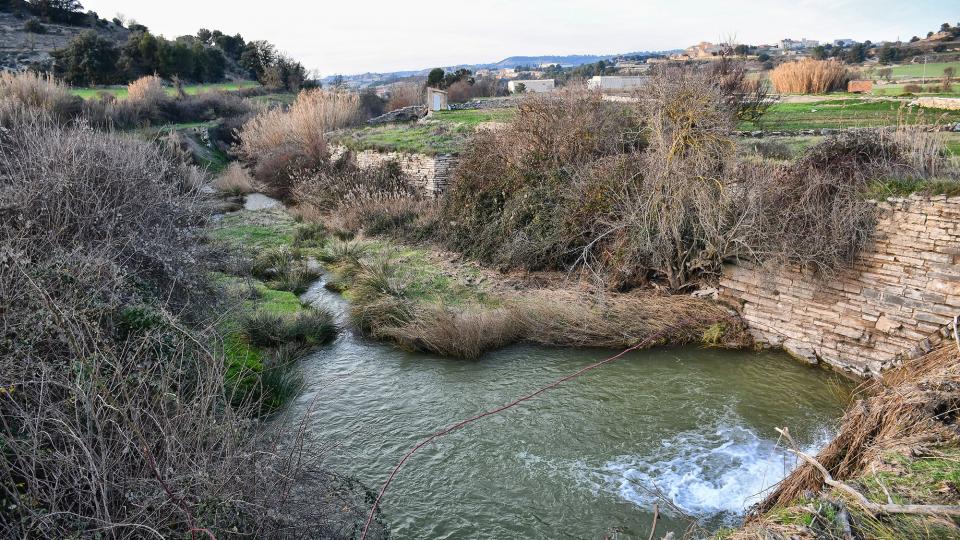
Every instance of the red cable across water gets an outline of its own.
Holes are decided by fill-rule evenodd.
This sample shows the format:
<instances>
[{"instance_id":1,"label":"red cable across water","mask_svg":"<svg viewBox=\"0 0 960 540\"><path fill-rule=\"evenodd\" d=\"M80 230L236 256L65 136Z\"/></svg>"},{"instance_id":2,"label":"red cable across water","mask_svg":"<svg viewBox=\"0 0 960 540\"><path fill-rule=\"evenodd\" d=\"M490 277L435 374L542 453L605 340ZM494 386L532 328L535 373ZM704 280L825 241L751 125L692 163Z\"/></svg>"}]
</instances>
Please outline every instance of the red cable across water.
<instances>
[{"instance_id":1,"label":"red cable across water","mask_svg":"<svg viewBox=\"0 0 960 540\"><path fill-rule=\"evenodd\" d=\"M647 339L640 343L628 348L613 356L585 367L572 374L559 379L548 385L541 388L534 392L517 399L509 403L461 421L431 435L413 447L400 461L394 468L378 494L367 518L361 535L360 540L366 540L369 528L383 495L401 468L409 458L421 448L436 439L452 432L468 424L472 423L485 417L499 413L516 406L583 374L619 359L631 352L656 342L659 337L670 331L667 330Z\"/></svg>"}]
</instances>

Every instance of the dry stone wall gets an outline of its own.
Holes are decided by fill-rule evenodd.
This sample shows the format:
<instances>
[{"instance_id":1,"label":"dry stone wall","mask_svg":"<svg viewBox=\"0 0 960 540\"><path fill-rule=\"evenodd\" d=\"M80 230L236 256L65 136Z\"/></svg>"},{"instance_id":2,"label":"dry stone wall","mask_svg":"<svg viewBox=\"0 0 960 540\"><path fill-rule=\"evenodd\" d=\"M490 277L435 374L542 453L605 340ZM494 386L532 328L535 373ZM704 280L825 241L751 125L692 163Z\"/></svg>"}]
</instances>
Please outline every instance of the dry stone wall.
<instances>
[{"instance_id":1,"label":"dry stone wall","mask_svg":"<svg viewBox=\"0 0 960 540\"><path fill-rule=\"evenodd\" d=\"M936 97L920 97L913 102L921 107L930 108L952 110L960 110L960 98Z\"/></svg>"},{"instance_id":2,"label":"dry stone wall","mask_svg":"<svg viewBox=\"0 0 960 540\"><path fill-rule=\"evenodd\" d=\"M380 152L372 150L365 150L354 153L354 158L359 168L367 168L379 166L391 161L396 162L405 175L409 177L412 182L428 196L436 196L444 192L449 184L457 164L457 156L446 154L434 156L423 154L396 152ZM333 147L332 153L335 160L347 152L347 148L339 145Z\"/></svg>"},{"instance_id":3,"label":"dry stone wall","mask_svg":"<svg viewBox=\"0 0 960 540\"><path fill-rule=\"evenodd\" d=\"M797 357L813 362L822 361L836 368L860 376L871 376L931 349L940 340L951 337L953 317L960 313L960 197L914 197L878 202L880 213L874 242L852 266L826 279L799 268L783 268L776 271L735 264L726 268L720 284L721 297L739 306L740 312L758 341L783 348Z\"/></svg>"}]
</instances>

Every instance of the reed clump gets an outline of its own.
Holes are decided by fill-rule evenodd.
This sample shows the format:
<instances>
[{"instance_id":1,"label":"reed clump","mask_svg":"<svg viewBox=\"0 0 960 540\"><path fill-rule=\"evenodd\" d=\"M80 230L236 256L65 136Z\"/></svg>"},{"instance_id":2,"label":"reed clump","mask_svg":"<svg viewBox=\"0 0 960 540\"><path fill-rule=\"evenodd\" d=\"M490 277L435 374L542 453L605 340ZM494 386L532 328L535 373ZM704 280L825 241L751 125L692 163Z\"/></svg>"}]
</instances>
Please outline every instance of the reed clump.
<instances>
[{"instance_id":1,"label":"reed clump","mask_svg":"<svg viewBox=\"0 0 960 540\"><path fill-rule=\"evenodd\" d=\"M274 109L261 113L244 125L240 132L239 155L251 166L254 177L265 184L277 197L289 198L293 175L299 172L321 168L329 162L329 150L325 133L351 125L360 119L360 100L357 94L336 90L308 90L300 93L289 110Z\"/></svg>"},{"instance_id":2,"label":"reed clump","mask_svg":"<svg viewBox=\"0 0 960 540\"><path fill-rule=\"evenodd\" d=\"M839 62L831 60L802 59L798 61L781 64L770 73L770 79L775 90L780 93L807 94L822 94L834 91L845 91L851 76L850 70Z\"/></svg>"}]
</instances>

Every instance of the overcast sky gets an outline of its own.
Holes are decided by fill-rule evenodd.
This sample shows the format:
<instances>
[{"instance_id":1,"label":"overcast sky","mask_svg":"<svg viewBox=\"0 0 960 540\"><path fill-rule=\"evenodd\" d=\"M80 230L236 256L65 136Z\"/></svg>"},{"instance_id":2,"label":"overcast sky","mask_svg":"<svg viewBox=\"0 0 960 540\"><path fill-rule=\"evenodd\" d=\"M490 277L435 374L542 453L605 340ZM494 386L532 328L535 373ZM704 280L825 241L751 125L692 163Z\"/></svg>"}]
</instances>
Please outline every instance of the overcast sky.
<instances>
[{"instance_id":1,"label":"overcast sky","mask_svg":"<svg viewBox=\"0 0 960 540\"><path fill-rule=\"evenodd\" d=\"M960 21L960 2L952 0L456 0L81 0L84 6L109 19L120 12L168 38L194 33L201 27L242 34L245 39L266 39L323 75L420 69L433 66L495 62L512 55L577 54L602 54L682 48L700 41L718 41L732 34L745 43L771 43L785 37L830 40L840 38L881 41L926 34L943 23Z\"/></svg>"}]
</instances>

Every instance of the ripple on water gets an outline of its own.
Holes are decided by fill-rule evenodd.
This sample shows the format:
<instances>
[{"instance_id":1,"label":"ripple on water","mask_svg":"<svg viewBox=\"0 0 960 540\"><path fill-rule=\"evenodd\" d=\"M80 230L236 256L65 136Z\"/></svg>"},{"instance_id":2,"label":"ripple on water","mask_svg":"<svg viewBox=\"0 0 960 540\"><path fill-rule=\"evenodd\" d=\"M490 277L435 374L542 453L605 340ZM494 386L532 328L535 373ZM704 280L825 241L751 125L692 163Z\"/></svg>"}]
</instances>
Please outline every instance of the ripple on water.
<instances>
[{"instance_id":1,"label":"ripple on water","mask_svg":"<svg viewBox=\"0 0 960 540\"><path fill-rule=\"evenodd\" d=\"M765 492L782 479L796 466L796 458L774 441L758 436L753 430L737 425L722 424L711 432L686 432L661 442L661 454L648 456L619 456L609 461L592 475L595 486L617 494L624 499L642 507L650 507L663 496L689 515L709 519L717 519L729 525L741 517L748 507L761 501ZM829 441L829 433L825 429L816 442L805 450L814 453Z\"/></svg>"}]
</instances>

